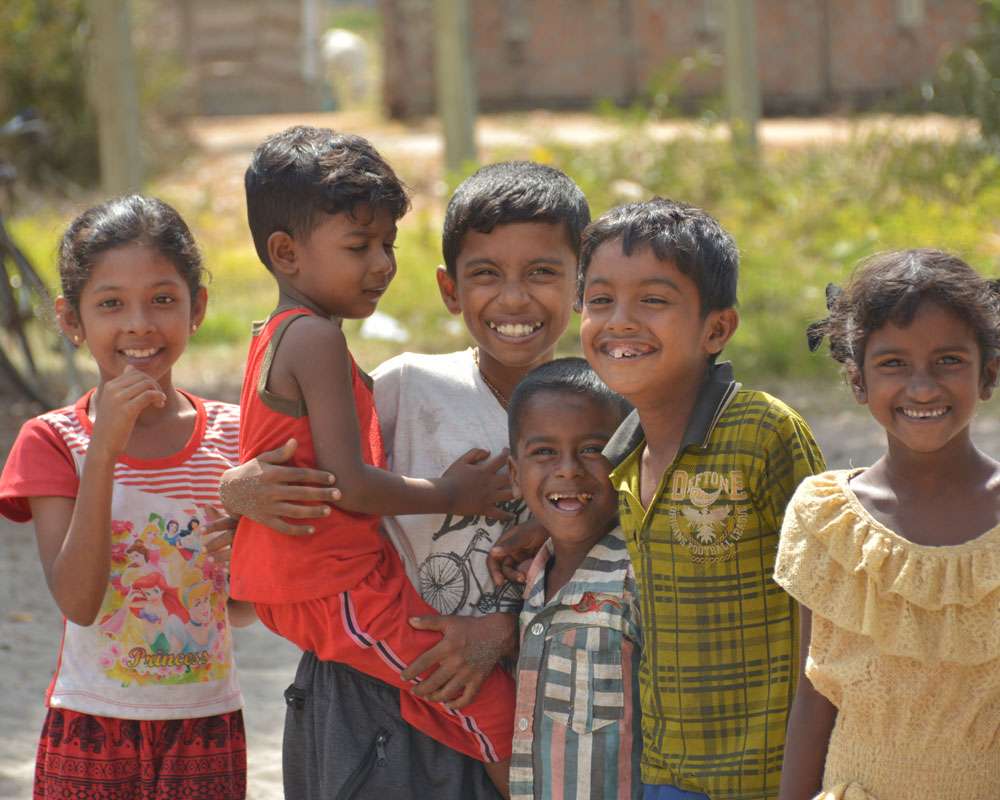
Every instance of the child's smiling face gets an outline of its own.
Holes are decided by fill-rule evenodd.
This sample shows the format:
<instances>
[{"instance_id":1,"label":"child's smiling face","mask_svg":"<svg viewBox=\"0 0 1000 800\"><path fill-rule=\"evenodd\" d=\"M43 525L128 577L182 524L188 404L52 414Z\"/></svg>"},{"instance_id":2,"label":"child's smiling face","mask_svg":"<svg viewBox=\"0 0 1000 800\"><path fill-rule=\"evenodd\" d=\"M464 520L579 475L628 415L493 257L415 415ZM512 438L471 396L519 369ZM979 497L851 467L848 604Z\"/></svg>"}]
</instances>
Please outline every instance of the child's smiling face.
<instances>
[{"instance_id":1,"label":"child's smiling face","mask_svg":"<svg viewBox=\"0 0 1000 800\"><path fill-rule=\"evenodd\" d=\"M612 467L601 452L621 420L619 410L600 400L567 391L542 390L532 397L521 410L516 443L512 442L511 473L513 483L533 514L547 530L556 543L591 546L612 527L617 507L617 495L608 477Z\"/></svg>"},{"instance_id":2,"label":"child's smiling face","mask_svg":"<svg viewBox=\"0 0 1000 800\"><path fill-rule=\"evenodd\" d=\"M62 298L56 304L64 331L79 342L85 341L99 368L102 380L107 381L118 377L129 364L161 382L169 379L171 368L183 352L193 329L199 325L205 313L206 293L202 288L193 299L187 283L173 262L152 247L138 243L117 247L100 255L80 295L78 311Z\"/></svg>"},{"instance_id":3,"label":"child's smiling face","mask_svg":"<svg viewBox=\"0 0 1000 800\"><path fill-rule=\"evenodd\" d=\"M661 402L664 394L701 380L712 356L720 352L734 331L738 320L734 309L714 310L703 315L697 284L672 262L660 260L648 245L625 256L620 239L614 239L600 245L593 255L586 275L581 326L581 344L588 362L607 385L639 407Z\"/></svg>"},{"instance_id":4,"label":"child's smiling face","mask_svg":"<svg viewBox=\"0 0 1000 800\"><path fill-rule=\"evenodd\" d=\"M998 359L994 358L983 364L981 351L973 329L955 313L932 301L925 301L918 308L911 322L903 328L891 322L871 332L866 340L863 367L851 371L852 387L859 402L867 405L876 421L885 429L889 440L915 452L929 453L938 451L955 441L968 439L970 423L975 412L977 400L989 398L997 376Z\"/></svg>"},{"instance_id":5,"label":"child's smiling face","mask_svg":"<svg viewBox=\"0 0 1000 800\"><path fill-rule=\"evenodd\" d=\"M568 325L573 306L577 258L568 241L566 226L560 223L534 222L518 222L499 225L488 233L471 230L464 236L456 264L454 279L443 268L438 270L438 281L445 304L453 314L461 314L469 331L479 348L481 365L488 370L492 365L527 370L551 359L556 345Z\"/></svg>"}]
</instances>

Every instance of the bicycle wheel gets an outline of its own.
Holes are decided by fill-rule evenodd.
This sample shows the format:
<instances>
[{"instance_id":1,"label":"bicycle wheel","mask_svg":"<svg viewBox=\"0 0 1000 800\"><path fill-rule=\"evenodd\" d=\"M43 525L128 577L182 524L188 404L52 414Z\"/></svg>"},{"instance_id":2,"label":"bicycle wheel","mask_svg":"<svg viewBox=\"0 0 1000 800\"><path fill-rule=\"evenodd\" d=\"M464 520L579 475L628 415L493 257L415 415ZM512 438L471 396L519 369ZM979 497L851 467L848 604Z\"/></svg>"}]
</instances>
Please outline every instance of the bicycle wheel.
<instances>
[{"instance_id":1,"label":"bicycle wheel","mask_svg":"<svg viewBox=\"0 0 1000 800\"><path fill-rule=\"evenodd\" d=\"M451 614L458 610L468 597L470 581L469 576L462 561L454 554L438 553L429 557L419 568L418 575L420 592L424 599L441 614Z\"/></svg>"},{"instance_id":2,"label":"bicycle wheel","mask_svg":"<svg viewBox=\"0 0 1000 800\"><path fill-rule=\"evenodd\" d=\"M11 238L0 219L0 353L0 369L6 376L16 395L48 407L58 406L68 392L78 391L80 382L76 368L73 348L60 332L53 318L51 296L30 262Z\"/></svg>"}]
</instances>

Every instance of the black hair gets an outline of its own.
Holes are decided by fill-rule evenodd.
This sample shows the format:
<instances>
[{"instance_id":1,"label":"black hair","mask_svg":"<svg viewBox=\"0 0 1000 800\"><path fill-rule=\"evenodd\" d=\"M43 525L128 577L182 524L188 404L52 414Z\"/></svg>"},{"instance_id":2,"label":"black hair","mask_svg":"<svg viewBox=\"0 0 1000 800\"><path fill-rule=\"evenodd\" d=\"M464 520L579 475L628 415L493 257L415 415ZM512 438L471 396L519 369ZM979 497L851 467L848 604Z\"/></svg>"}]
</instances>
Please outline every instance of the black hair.
<instances>
[{"instance_id":1,"label":"black hair","mask_svg":"<svg viewBox=\"0 0 1000 800\"><path fill-rule=\"evenodd\" d=\"M579 255L581 233L590 220L589 206L583 192L565 173L552 167L529 161L507 161L484 166L463 181L454 192L447 206L442 235L442 248L446 269L452 278L456 277L457 260L465 237L470 230L488 234L498 225L522 222L554 223L564 225L567 241L575 255Z\"/></svg>"},{"instance_id":2,"label":"black hair","mask_svg":"<svg viewBox=\"0 0 1000 800\"><path fill-rule=\"evenodd\" d=\"M518 383L511 397L508 409L508 434L511 453L515 455L522 417L531 400L537 395L544 392L555 392L579 395L604 405L622 420L631 410L631 406L625 399L610 389L583 358L567 357L553 360L533 369Z\"/></svg>"},{"instance_id":3,"label":"black hair","mask_svg":"<svg viewBox=\"0 0 1000 800\"><path fill-rule=\"evenodd\" d=\"M578 298L582 301L586 274L595 251L606 242L620 239L623 255L630 256L639 248L649 246L658 260L674 263L679 271L693 280L698 290L702 316L707 315L710 311L730 308L736 306L739 256L735 242L714 218L699 208L669 199L655 197L648 201L624 205L610 210L588 226L583 233L580 255Z\"/></svg>"},{"instance_id":4,"label":"black hair","mask_svg":"<svg viewBox=\"0 0 1000 800\"><path fill-rule=\"evenodd\" d=\"M831 356L840 363L862 369L868 336L890 322L901 327L908 326L923 303L932 301L964 320L971 328L978 342L983 365L1000 352L1000 296L997 282L984 278L958 256L934 249L910 249L876 254L859 263L842 292L828 290L830 317L812 326L818 336L829 335Z\"/></svg>"},{"instance_id":5,"label":"black hair","mask_svg":"<svg viewBox=\"0 0 1000 800\"><path fill-rule=\"evenodd\" d=\"M274 232L283 231L294 237L307 236L319 222L318 214L353 213L360 204L373 210L386 209L398 221L410 207L405 187L389 165L366 139L356 135L337 133L330 129L305 126L294 126L269 137L254 151L244 179L249 227L258 256L267 269L272 269L267 251L267 241Z\"/></svg>"},{"instance_id":6,"label":"black hair","mask_svg":"<svg viewBox=\"0 0 1000 800\"><path fill-rule=\"evenodd\" d=\"M101 255L116 248L136 244L148 245L174 264L190 290L192 302L201 286L204 272L201 256L190 229L175 209L159 199L137 195L129 195L110 200L83 212L72 221L62 238L59 250L59 271L62 294L73 308L78 311L82 290L90 278L94 267Z\"/></svg>"}]
</instances>

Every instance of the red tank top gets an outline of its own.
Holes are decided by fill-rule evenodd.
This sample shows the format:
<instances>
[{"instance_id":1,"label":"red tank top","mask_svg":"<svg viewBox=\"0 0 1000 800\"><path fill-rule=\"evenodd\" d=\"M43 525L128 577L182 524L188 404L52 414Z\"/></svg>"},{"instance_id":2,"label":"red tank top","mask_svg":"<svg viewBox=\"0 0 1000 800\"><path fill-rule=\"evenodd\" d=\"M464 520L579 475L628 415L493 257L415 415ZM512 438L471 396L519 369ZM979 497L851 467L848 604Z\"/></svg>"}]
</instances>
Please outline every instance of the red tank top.
<instances>
[{"instance_id":1,"label":"red tank top","mask_svg":"<svg viewBox=\"0 0 1000 800\"><path fill-rule=\"evenodd\" d=\"M263 603L290 603L322 598L351 588L378 566L383 552L378 516L352 513L333 508L328 517L309 521L317 529L313 535L297 536L282 535L244 516L239 523L233 547L230 594L235 599ZM299 442L290 466L316 467L314 444L304 404L273 395L266 389L267 375L276 348L288 325L301 316L315 314L307 308L294 308L277 313L255 330L249 351L240 402L241 412L239 451L241 463L294 437ZM384 469L386 460L372 393L351 356L351 374L354 402L361 435L361 456L366 463ZM320 408L313 413L334 413Z\"/></svg>"}]
</instances>

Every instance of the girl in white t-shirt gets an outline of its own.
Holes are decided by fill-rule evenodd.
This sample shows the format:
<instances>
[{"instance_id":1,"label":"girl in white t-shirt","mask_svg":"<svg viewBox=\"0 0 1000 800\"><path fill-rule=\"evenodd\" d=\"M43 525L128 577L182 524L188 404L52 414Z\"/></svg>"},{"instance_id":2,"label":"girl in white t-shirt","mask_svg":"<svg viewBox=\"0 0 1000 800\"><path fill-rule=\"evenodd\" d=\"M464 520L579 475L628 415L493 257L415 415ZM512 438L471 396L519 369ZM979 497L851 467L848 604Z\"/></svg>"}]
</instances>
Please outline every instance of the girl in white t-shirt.
<instances>
[{"instance_id":1,"label":"girl in white t-shirt","mask_svg":"<svg viewBox=\"0 0 1000 800\"><path fill-rule=\"evenodd\" d=\"M55 674L47 694L48 711L37 753L34 796L108 798L245 797L246 761L242 706L231 646L230 625L251 622L252 610L227 602L226 560L231 531L202 539L203 522L215 515L219 475L238 460L238 406L200 399L173 386L171 370L204 317L207 294L201 283L201 259L189 229L174 209L159 200L131 195L108 202L80 214L63 236L59 261L62 292L55 305L62 331L78 346L85 341L99 371L99 384L72 405L30 419L22 428L0 476L0 513L16 521L34 521L41 563L51 592L66 621Z\"/></svg>"}]
</instances>

